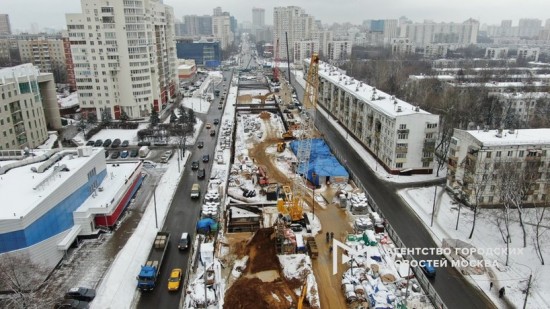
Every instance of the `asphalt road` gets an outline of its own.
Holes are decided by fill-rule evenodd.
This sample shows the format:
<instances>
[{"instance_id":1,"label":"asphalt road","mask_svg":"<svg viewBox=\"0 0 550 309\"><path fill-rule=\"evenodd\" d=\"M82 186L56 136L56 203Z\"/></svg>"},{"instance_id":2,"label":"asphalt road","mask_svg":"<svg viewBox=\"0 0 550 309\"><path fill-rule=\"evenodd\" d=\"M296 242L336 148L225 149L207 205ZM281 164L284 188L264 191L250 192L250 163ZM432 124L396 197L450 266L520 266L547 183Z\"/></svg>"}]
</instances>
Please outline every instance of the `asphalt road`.
<instances>
[{"instance_id":1,"label":"asphalt road","mask_svg":"<svg viewBox=\"0 0 550 309\"><path fill-rule=\"evenodd\" d=\"M437 248L437 246L422 223L408 206L396 193L395 184L379 180L367 164L363 162L360 155L348 144L345 138L341 136L328 120L317 112L316 126L333 149L339 152L347 163L347 168L357 176L381 210L401 239L408 248ZM470 285L453 267L437 268L437 276L431 283L448 308L496 308L477 288ZM298 98L302 101L304 89L293 78L292 83L296 90ZM431 260L441 260L440 256L414 256L418 259Z\"/></svg>"},{"instance_id":2,"label":"asphalt road","mask_svg":"<svg viewBox=\"0 0 550 309\"><path fill-rule=\"evenodd\" d=\"M171 239L161 269L161 274L157 282L156 288L152 291L146 292L142 292L137 308L149 309L150 308L179 308L180 299L183 292L181 288L178 292L168 292L167 288L167 284L170 272L174 268L182 268L184 273L188 271L186 267L188 264L189 255L190 251L179 251L177 245L181 233L187 232L194 236L196 223L200 215L202 200L208 181L197 179L196 172L191 170L190 164L186 164L184 167L183 175L175 193L173 201L161 230L171 232ZM209 163L201 163L201 168L206 168L206 174L210 176L213 155L217 139L218 133L214 136L210 136L207 130L203 128L200 133L197 140L202 140L205 148L199 149L195 146L191 146L186 149L192 152L188 162L201 159L204 154L210 154L211 159ZM216 97L210 107L209 112L205 115L197 113L197 117L201 119L204 124L208 122L212 123L215 118L221 119L222 110L218 110L219 97ZM191 185L197 182L201 184L201 199L190 199L190 193ZM224 88L228 90L231 77L231 72L223 72L227 80ZM212 127L219 131L219 125ZM177 152L171 160L176 160ZM223 83L220 83L218 87L222 88Z\"/></svg>"}]
</instances>

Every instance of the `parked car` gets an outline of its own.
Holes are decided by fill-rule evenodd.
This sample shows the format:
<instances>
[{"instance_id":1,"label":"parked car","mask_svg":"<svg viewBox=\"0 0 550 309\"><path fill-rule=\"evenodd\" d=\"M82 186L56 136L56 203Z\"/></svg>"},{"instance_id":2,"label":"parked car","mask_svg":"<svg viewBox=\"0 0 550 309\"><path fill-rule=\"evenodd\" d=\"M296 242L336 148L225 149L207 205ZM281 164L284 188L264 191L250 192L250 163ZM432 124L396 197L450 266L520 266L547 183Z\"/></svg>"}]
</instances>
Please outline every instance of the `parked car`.
<instances>
[{"instance_id":1,"label":"parked car","mask_svg":"<svg viewBox=\"0 0 550 309\"><path fill-rule=\"evenodd\" d=\"M88 302L74 299L67 299L63 301L58 303L53 307L56 309L86 309L90 308Z\"/></svg>"},{"instance_id":2,"label":"parked car","mask_svg":"<svg viewBox=\"0 0 550 309\"><path fill-rule=\"evenodd\" d=\"M105 158L108 158L110 154L108 150L105 150Z\"/></svg>"},{"instance_id":3,"label":"parked car","mask_svg":"<svg viewBox=\"0 0 550 309\"><path fill-rule=\"evenodd\" d=\"M218 109L222 109L223 107L222 103L221 105L220 103L218 106Z\"/></svg>"},{"instance_id":4,"label":"parked car","mask_svg":"<svg viewBox=\"0 0 550 309\"><path fill-rule=\"evenodd\" d=\"M90 140L86 143L86 146L94 146L95 142L96 141Z\"/></svg>"},{"instance_id":5,"label":"parked car","mask_svg":"<svg viewBox=\"0 0 550 309\"><path fill-rule=\"evenodd\" d=\"M218 125L219 123L219 119L214 119L213 122L214 125Z\"/></svg>"},{"instance_id":6,"label":"parked car","mask_svg":"<svg viewBox=\"0 0 550 309\"><path fill-rule=\"evenodd\" d=\"M199 163L198 159L197 161L193 161L191 165L192 170L196 170L198 169L200 164Z\"/></svg>"},{"instance_id":7,"label":"parked car","mask_svg":"<svg viewBox=\"0 0 550 309\"><path fill-rule=\"evenodd\" d=\"M121 145L121 147L128 147L129 145L129 141L128 140L124 140Z\"/></svg>"},{"instance_id":8,"label":"parked car","mask_svg":"<svg viewBox=\"0 0 550 309\"><path fill-rule=\"evenodd\" d=\"M151 146L151 142L147 141L141 141L140 143L139 141L137 145L141 147L142 146Z\"/></svg>"},{"instance_id":9,"label":"parked car","mask_svg":"<svg viewBox=\"0 0 550 309\"><path fill-rule=\"evenodd\" d=\"M205 177L205 169L203 168L204 169L199 169L197 173L197 178L200 179L204 179Z\"/></svg>"},{"instance_id":10,"label":"parked car","mask_svg":"<svg viewBox=\"0 0 550 309\"><path fill-rule=\"evenodd\" d=\"M210 123L206 123L205 127L206 129L210 129L212 126L212 124Z\"/></svg>"},{"instance_id":11,"label":"parked car","mask_svg":"<svg viewBox=\"0 0 550 309\"><path fill-rule=\"evenodd\" d=\"M178 249L180 250L184 250L188 248L190 243L190 237L189 233L183 232L178 243Z\"/></svg>"},{"instance_id":12,"label":"parked car","mask_svg":"<svg viewBox=\"0 0 550 309\"><path fill-rule=\"evenodd\" d=\"M215 136L216 132L213 128L211 131L210 129L210 136Z\"/></svg>"},{"instance_id":13,"label":"parked car","mask_svg":"<svg viewBox=\"0 0 550 309\"><path fill-rule=\"evenodd\" d=\"M138 156L138 149L132 149L130 152L130 157L131 157L133 158Z\"/></svg>"},{"instance_id":14,"label":"parked car","mask_svg":"<svg viewBox=\"0 0 550 309\"><path fill-rule=\"evenodd\" d=\"M121 140L117 138L118 139L115 139L112 143L111 147L114 148L116 148L120 146L121 142Z\"/></svg>"},{"instance_id":15,"label":"parked car","mask_svg":"<svg viewBox=\"0 0 550 309\"><path fill-rule=\"evenodd\" d=\"M101 147L103 145L103 141L100 139L98 140L96 140L94 146L97 147Z\"/></svg>"},{"instance_id":16,"label":"parked car","mask_svg":"<svg viewBox=\"0 0 550 309\"><path fill-rule=\"evenodd\" d=\"M172 269L170 277L168 281L168 290L171 291L176 291L179 289L181 281L182 273L182 269L176 268L174 269Z\"/></svg>"},{"instance_id":17,"label":"parked car","mask_svg":"<svg viewBox=\"0 0 550 309\"><path fill-rule=\"evenodd\" d=\"M110 158L113 159L115 159L119 158L120 154L120 152L118 151L113 151Z\"/></svg>"},{"instance_id":18,"label":"parked car","mask_svg":"<svg viewBox=\"0 0 550 309\"><path fill-rule=\"evenodd\" d=\"M209 155L207 154L205 155L203 155L202 160L204 162L209 162Z\"/></svg>"},{"instance_id":19,"label":"parked car","mask_svg":"<svg viewBox=\"0 0 550 309\"><path fill-rule=\"evenodd\" d=\"M109 147L111 145L112 141L111 139L106 139L103 143L103 147Z\"/></svg>"},{"instance_id":20,"label":"parked car","mask_svg":"<svg viewBox=\"0 0 550 309\"><path fill-rule=\"evenodd\" d=\"M204 146L204 142L203 141L199 141L197 144L198 149L199 148L203 148Z\"/></svg>"},{"instance_id":21,"label":"parked car","mask_svg":"<svg viewBox=\"0 0 550 309\"><path fill-rule=\"evenodd\" d=\"M125 150L121 152L120 157L122 158L126 158L130 155L129 154L128 150Z\"/></svg>"},{"instance_id":22,"label":"parked car","mask_svg":"<svg viewBox=\"0 0 550 309\"><path fill-rule=\"evenodd\" d=\"M72 299L84 301L92 301L95 297L96 296L96 292L94 289L81 287L76 287L78 288L72 288L68 291L67 291L65 295L65 299Z\"/></svg>"},{"instance_id":23,"label":"parked car","mask_svg":"<svg viewBox=\"0 0 550 309\"><path fill-rule=\"evenodd\" d=\"M154 168L156 167L156 163L155 163L151 161L144 161L143 163L143 167L146 168Z\"/></svg>"},{"instance_id":24,"label":"parked car","mask_svg":"<svg viewBox=\"0 0 550 309\"><path fill-rule=\"evenodd\" d=\"M156 146L166 146L168 145L167 141L157 141L153 144Z\"/></svg>"}]
</instances>

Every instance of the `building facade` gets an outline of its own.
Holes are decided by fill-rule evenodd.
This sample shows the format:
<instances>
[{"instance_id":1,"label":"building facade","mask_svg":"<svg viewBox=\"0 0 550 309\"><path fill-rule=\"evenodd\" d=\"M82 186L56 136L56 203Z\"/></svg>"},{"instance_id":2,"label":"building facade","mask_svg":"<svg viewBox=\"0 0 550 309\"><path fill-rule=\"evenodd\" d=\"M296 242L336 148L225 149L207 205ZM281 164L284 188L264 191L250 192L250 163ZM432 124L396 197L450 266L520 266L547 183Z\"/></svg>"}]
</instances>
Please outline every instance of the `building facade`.
<instances>
[{"instance_id":1,"label":"building facade","mask_svg":"<svg viewBox=\"0 0 550 309\"><path fill-rule=\"evenodd\" d=\"M334 61L342 60L346 60L350 58L352 49L352 41L330 41L329 43L328 41L328 45L327 52L328 50L327 57L325 57L329 60L336 60Z\"/></svg>"},{"instance_id":2,"label":"building facade","mask_svg":"<svg viewBox=\"0 0 550 309\"><path fill-rule=\"evenodd\" d=\"M163 4L161 0L139 1L81 0L82 13L66 14L66 19L68 30L81 111L97 113L98 119L102 118L103 113L109 114L117 120L123 112L132 119L149 115L152 107L158 111L176 94L176 56L173 9Z\"/></svg>"},{"instance_id":3,"label":"building facade","mask_svg":"<svg viewBox=\"0 0 550 309\"><path fill-rule=\"evenodd\" d=\"M513 194L521 194L520 198L527 204L540 205L547 205L550 191L548 169L550 162L550 129L490 130L472 130L468 131L455 129L451 142L448 157L448 167L446 187L453 192L457 197L470 204L474 204L477 199L480 206L499 206L506 202L502 190L511 190ZM509 179L510 174L513 179Z\"/></svg>"},{"instance_id":4,"label":"building facade","mask_svg":"<svg viewBox=\"0 0 550 309\"><path fill-rule=\"evenodd\" d=\"M406 173L433 173L435 147L439 129L439 116L432 114L363 83L355 80L332 66L321 62L319 69L319 89L318 104L330 113L368 150L387 171L393 174ZM303 63L307 68L309 64L306 58Z\"/></svg>"},{"instance_id":5,"label":"building facade","mask_svg":"<svg viewBox=\"0 0 550 309\"><path fill-rule=\"evenodd\" d=\"M10 68L0 69L0 149L14 149L35 148L48 139L47 129L61 129L61 121L57 104L56 90L52 73L40 73L38 69L31 64L26 64Z\"/></svg>"},{"instance_id":6,"label":"building facade","mask_svg":"<svg viewBox=\"0 0 550 309\"><path fill-rule=\"evenodd\" d=\"M285 60L290 56L290 60L299 64L302 59L294 59L294 55L301 54L294 52L295 42L304 41L318 40L318 37L313 37L317 32L317 26L314 17L306 14L302 8L295 6L290 6L286 7L274 7L273 28L273 45L277 47L277 41L279 41L279 59ZM287 56L287 48L286 37L288 37L288 57Z\"/></svg>"},{"instance_id":7,"label":"building facade","mask_svg":"<svg viewBox=\"0 0 550 309\"><path fill-rule=\"evenodd\" d=\"M462 46L466 46L476 44L479 30L479 22L471 19L461 23L441 23L429 22L409 24L406 25L405 36L418 46L423 46L432 43L445 43L458 44Z\"/></svg>"},{"instance_id":8,"label":"building facade","mask_svg":"<svg viewBox=\"0 0 550 309\"><path fill-rule=\"evenodd\" d=\"M261 8L253 8L252 11L252 25L258 28L261 28L265 26L265 9Z\"/></svg>"},{"instance_id":9,"label":"building facade","mask_svg":"<svg viewBox=\"0 0 550 309\"><path fill-rule=\"evenodd\" d=\"M213 35L220 43L222 49L226 49L233 44L234 38L234 32L230 29L232 29L231 21L231 17L227 12L221 15L217 15L212 17L212 29Z\"/></svg>"},{"instance_id":10,"label":"building facade","mask_svg":"<svg viewBox=\"0 0 550 309\"><path fill-rule=\"evenodd\" d=\"M31 63L37 67L43 72L48 72L53 73L57 82L66 82L67 78L66 56L65 53L64 42L62 38L31 37L24 40L18 40L18 46L22 63Z\"/></svg>"},{"instance_id":11,"label":"building facade","mask_svg":"<svg viewBox=\"0 0 550 309\"><path fill-rule=\"evenodd\" d=\"M206 15L201 16L193 15L186 15L184 17L185 31L186 29L185 35L192 36L209 36L213 34L212 25L212 16Z\"/></svg>"},{"instance_id":12,"label":"building facade","mask_svg":"<svg viewBox=\"0 0 550 309\"><path fill-rule=\"evenodd\" d=\"M202 39L197 41L183 40L178 40L176 44L177 54L177 59L193 59L197 65L201 66L212 67L217 67L221 62L221 51L220 42L213 40Z\"/></svg>"}]
</instances>

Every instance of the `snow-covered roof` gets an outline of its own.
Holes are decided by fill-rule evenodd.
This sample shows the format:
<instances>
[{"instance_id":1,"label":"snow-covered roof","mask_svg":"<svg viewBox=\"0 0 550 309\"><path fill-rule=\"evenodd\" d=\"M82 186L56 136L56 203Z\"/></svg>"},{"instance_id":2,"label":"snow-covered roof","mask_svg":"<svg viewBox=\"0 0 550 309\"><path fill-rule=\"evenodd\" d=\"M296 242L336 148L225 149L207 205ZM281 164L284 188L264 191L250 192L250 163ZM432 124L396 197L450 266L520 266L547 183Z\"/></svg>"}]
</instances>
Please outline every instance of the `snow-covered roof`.
<instances>
[{"instance_id":1,"label":"snow-covered roof","mask_svg":"<svg viewBox=\"0 0 550 309\"><path fill-rule=\"evenodd\" d=\"M39 69L32 64L29 63L16 66L0 69L0 83L2 84L6 83L5 78L13 82L13 77L17 78L27 76L36 76L40 75Z\"/></svg>"},{"instance_id":2,"label":"snow-covered roof","mask_svg":"<svg viewBox=\"0 0 550 309\"><path fill-rule=\"evenodd\" d=\"M92 152L90 156L86 157L70 156L68 155L64 157L43 173L36 173L30 170L33 166L37 168L45 162L39 162L14 168L10 170L0 178L0 195L2 199L3 210L0 214L0 219L11 219L23 217L33 210L39 204L49 197L50 193L55 191L61 186L77 171L97 155L103 156L104 152L103 148L92 148ZM61 166L66 165L69 171L62 171L54 172L54 166ZM35 155L42 155L43 151L35 151ZM55 173L55 177L51 176Z\"/></svg>"},{"instance_id":3,"label":"snow-covered roof","mask_svg":"<svg viewBox=\"0 0 550 309\"><path fill-rule=\"evenodd\" d=\"M181 70L188 70L193 68L194 67L196 66L193 64L182 64L178 66L178 69Z\"/></svg>"},{"instance_id":4,"label":"snow-covered roof","mask_svg":"<svg viewBox=\"0 0 550 309\"><path fill-rule=\"evenodd\" d=\"M362 83L342 73L336 68L326 63L320 62L319 67L319 74L322 78L330 81L355 96L360 100L365 102L377 110L392 117L403 116L420 113L422 114L429 115L430 113L421 109L415 110L416 106L395 97L364 83ZM402 108L400 112L398 112L398 107Z\"/></svg>"},{"instance_id":5,"label":"snow-covered roof","mask_svg":"<svg viewBox=\"0 0 550 309\"><path fill-rule=\"evenodd\" d=\"M118 200L114 197L121 188L127 181L135 170L139 162L126 162L124 163L111 164L107 164L107 175L99 186L97 190L76 210L79 212L83 212L93 208L106 207L110 206L115 207L116 205L111 206L111 202L118 202Z\"/></svg>"},{"instance_id":6,"label":"snow-covered roof","mask_svg":"<svg viewBox=\"0 0 550 309\"><path fill-rule=\"evenodd\" d=\"M495 92L490 94L501 98L512 99L533 99L546 98L550 97L550 94L547 92L534 92L520 93L500 92Z\"/></svg>"},{"instance_id":7,"label":"snow-covered roof","mask_svg":"<svg viewBox=\"0 0 550 309\"><path fill-rule=\"evenodd\" d=\"M65 97L58 96L58 102L61 108L69 108L80 105L79 104L78 97L78 92L74 92Z\"/></svg>"},{"instance_id":8,"label":"snow-covered roof","mask_svg":"<svg viewBox=\"0 0 550 309\"><path fill-rule=\"evenodd\" d=\"M486 132L482 130L472 130L466 131L485 146L514 145L535 145L550 144L550 129L547 128L543 129L515 129L513 134L508 130L503 130L500 137L498 137L498 130L490 130Z\"/></svg>"}]
</instances>

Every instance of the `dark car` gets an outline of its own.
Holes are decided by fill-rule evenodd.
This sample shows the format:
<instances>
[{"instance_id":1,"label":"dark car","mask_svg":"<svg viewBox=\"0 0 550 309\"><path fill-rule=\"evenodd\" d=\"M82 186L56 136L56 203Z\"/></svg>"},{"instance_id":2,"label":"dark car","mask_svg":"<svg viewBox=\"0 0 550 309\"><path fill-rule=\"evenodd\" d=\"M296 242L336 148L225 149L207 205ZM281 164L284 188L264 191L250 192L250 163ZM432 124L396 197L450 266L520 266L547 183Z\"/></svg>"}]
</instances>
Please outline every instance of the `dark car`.
<instances>
[{"instance_id":1,"label":"dark car","mask_svg":"<svg viewBox=\"0 0 550 309\"><path fill-rule=\"evenodd\" d=\"M120 157L122 158L126 158L130 155L129 154L128 150L125 150L121 152Z\"/></svg>"},{"instance_id":2,"label":"dark car","mask_svg":"<svg viewBox=\"0 0 550 309\"><path fill-rule=\"evenodd\" d=\"M207 154L205 155L203 155L202 160L204 162L209 162L209 155Z\"/></svg>"},{"instance_id":3,"label":"dark car","mask_svg":"<svg viewBox=\"0 0 550 309\"><path fill-rule=\"evenodd\" d=\"M290 224L290 229L295 232L299 232L303 230L303 228L301 224L297 223L292 223L294 224Z\"/></svg>"},{"instance_id":4,"label":"dark car","mask_svg":"<svg viewBox=\"0 0 550 309\"><path fill-rule=\"evenodd\" d=\"M112 159L116 159L119 158L120 154L120 152L118 151L113 151L113 153L112 153L110 158Z\"/></svg>"},{"instance_id":5,"label":"dark car","mask_svg":"<svg viewBox=\"0 0 550 309\"><path fill-rule=\"evenodd\" d=\"M219 106L218 104L218 109L222 109L223 107L223 106L221 103Z\"/></svg>"},{"instance_id":6,"label":"dark car","mask_svg":"<svg viewBox=\"0 0 550 309\"><path fill-rule=\"evenodd\" d=\"M112 141L111 139L108 139L103 142L103 147L109 147L111 145Z\"/></svg>"},{"instance_id":7,"label":"dark car","mask_svg":"<svg viewBox=\"0 0 550 309\"><path fill-rule=\"evenodd\" d=\"M91 140L87 142L86 145L87 146L94 146L95 142L92 140Z\"/></svg>"},{"instance_id":8,"label":"dark car","mask_svg":"<svg viewBox=\"0 0 550 309\"><path fill-rule=\"evenodd\" d=\"M137 145L141 147L142 146L151 146L151 142L145 141L141 141L140 143L139 141Z\"/></svg>"},{"instance_id":9,"label":"dark car","mask_svg":"<svg viewBox=\"0 0 550 309\"><path fill-rule=\"evenodd\" d=\"M200 179L204 179L205 177L205 169L203 168L204 169L199 169L197 173L197 178Z\"/></svg>"},{"instance_id":10,"label":"dark car","mask_svg":"<svg viewBox=\"0 0 550 309\"><path fill-rule=\"evenodd\" d=\"M137 157L139 152L138 149L132 149L130 152L130 157Z\"/></svg>"},{"instance_id":11,"label":"dark car","mask_svg":"<svg viewBox=\"0 0 550 309\"><path fill-rule=\"evenodd\" d=\"M56 309L86 309L90 308L88 302L74 299L67 299L63 301L58 303L53 307Z\"/></svg>"},{"instance_id":12,"label":"dark car","mask_svg":"<svg viewBox=\"0 0 550 309\"><path fill-rule=\"evenodd\" d=\"M116 148L120 146L121 142L121 140L117 138L118 139L115 139L112 143L111 147L114 148Z\"/></svg>"},{"instance_id":13,"label":"dark car","mask_svg":"<svg viewBox=\"0 0 550 309\"><path fill-rule=\"evenodd\" d=\"M124 140L121 145L121 147L128 147L129 145L129 141L128 140Z\"/></svg>"},{"instance_id":14,"label":"dark car","mask_svg":"<svg viewBox=\"0 0 550 309\"><path fill-rule=\"evenodd\" d=\"M103 145L103 141L100 139L98 140L96 140L94 146L97 147L101 147Z\"/></svg>"},{"instance_id":15,"label":"dark car","mask_svg":"<svg viewBox=\"0 0 550 309\"><path fill-rule=\"evenodd\" d=\"M191 165L192 170L197 170L199 167L199 161L197 160L198 161L193 161Z\"/></svg>"},{"instance_id":16,"label":"dark car","mask_svg":"<svg viewBox=\"0 0 550 309\"><path fill-rule=\"evenodd\" d=\"M210 131L210 136L215 136L216 131L213 129L211 130Z\"/></svg>"},{"instance_id":17,"label":"dark car","mask_svg":"<svg viewBox=\"0 0 550 309\"><path fill-rule=\"evenodd\" d=\"M65 299L72 299L84 301L92 301L95 297L97 292L93 289L81 287L77 287L79 288L71 288L65 295Z\"/></svg>"},{"instance_id":18,"label":"dark car","mask_svg":"<svg viewBox=\"0 0 550 309\"><path fill-rule=\"evenodd\" d=\"M109 156L109 151L107 150L105 150L105 158L108 158Z\"/></svg>"},{"instance_id":19,"label":"dark car","mask_svg":"<svg viewBox=\"0 0 550 309\"><path fill-rule=\"evenodd\" d=\"M214 125L218 125L219 123L219 119L214 119L213 122Z\"/></svg>"},{"instance_id":20,"label":"dark car","mask_svg":"<svg viewBox=\"0 0 550 309\"><path fill-rule=\"evenodd\" d=\"M204 142L203 141L199 141L197 144L198 149L199 148L203 148L204 146Z\"/></svg>"}]
</instances>

